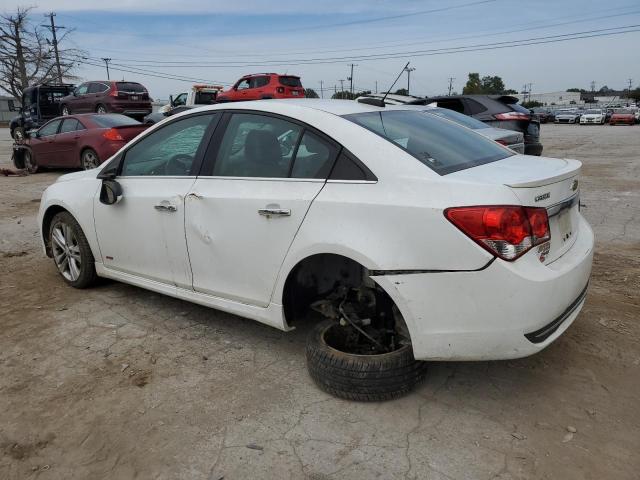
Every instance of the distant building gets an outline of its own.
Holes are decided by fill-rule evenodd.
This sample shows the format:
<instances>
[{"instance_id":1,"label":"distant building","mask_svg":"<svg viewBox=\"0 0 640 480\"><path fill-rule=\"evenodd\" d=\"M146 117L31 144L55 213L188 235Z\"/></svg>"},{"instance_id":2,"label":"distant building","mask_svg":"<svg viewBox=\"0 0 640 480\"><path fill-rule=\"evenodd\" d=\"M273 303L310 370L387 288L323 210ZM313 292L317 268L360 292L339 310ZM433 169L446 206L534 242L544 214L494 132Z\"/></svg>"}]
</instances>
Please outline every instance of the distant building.
<instances>
[{"instance_id":1,"label":"distant building","mask_svg":"<svg viewBox=\"0 0 640 480\"><path fill-rule=\"evenodd\" d=\"M17 115L17 110L19 109L20 105L19 101L9 96L0 96L0 125L7 125L11 119Z\"/></svg>"},{"instance_id":2,"label":"distant building","mask_svg":"<svg viewBox=\"0 0 640 480\"><path fill-rule=\"evenodd\" d=\"M581 99L581 94L578 92L573 92L559 91L559 92L520 94L513 95L520 99L520 104L524 101L536 101L541 103L545 106L550 106L554 105L559 106L581 104L585 103Z\"/></svg>"}]
</instances>

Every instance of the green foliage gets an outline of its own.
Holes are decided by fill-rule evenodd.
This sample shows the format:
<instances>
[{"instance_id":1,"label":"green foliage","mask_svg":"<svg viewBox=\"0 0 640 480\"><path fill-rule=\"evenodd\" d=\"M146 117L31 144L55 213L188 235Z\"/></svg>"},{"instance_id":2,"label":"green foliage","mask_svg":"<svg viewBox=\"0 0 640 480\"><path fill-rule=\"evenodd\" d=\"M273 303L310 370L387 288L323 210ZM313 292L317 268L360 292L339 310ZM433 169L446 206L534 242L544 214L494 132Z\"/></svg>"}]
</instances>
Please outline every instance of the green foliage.
<instances>
[{"instance_id":1,"label":"green foliage","mask_svg":"<svg viewBox=\"0 0 640 480\"><path fill-rule=\"evenodd\" d=\"M310 88L306 88L305 91L305 97L308 98L319 98L319 96L315 91L315 90Z\"/></svg>"},{"instance_id":2,"label":"green foliage","mask_svg":"<svg viewBox=\"0 0 640 480\"><path fill-rule=\"evenodd\" d=\"M348 91L339 91L335 93L334 93L331 98L334 99L340 99L353 100L358 97L364 95L370 94L371 92L372 91L368 91L356 92L352 93Z\"/></svg>"},{"instance_id":3,"label":"green foliage","mask_svg":"<svg viewBox=\"0 0 640 480\"><path fill-rule=\"evenodd\" d=\"M468 75L468 80L462 91L463 95L484 94L494 95L501 94L513 94L517 93L514 89L506 89L504 82L500 76L485 76L481 78L479 73L475 72L470 72Z\"/></svg>"},{"instance_id":4,"label":"green foliage","mask_svg":"<svg viewBox=\"0 0 640 480\"><path fill-rule=\"evenodd\" d=\"M567 92L583 93L587 93L587 90L578 88L570 88L565 91Z\"/></svg>"},{"instance_id":5,"label":"green foliage","mask_svg":"<svg viewBox=\"0 0 640 480\"><path fill-rule=\"evenodd\" d=\"M529 109L536 107L540 107L543 106L543 103L534 100L532 101L523 102L522 105L522 106Z\"/></svg>"},{"instance_id":6,"label":"green foliage","mask_svg":"<svg viewBox=\"0 0 640 480\"><path fill-rule=\"evenodd\" d=\"M404 88L401 88L397 90L396 89L395 94L400 95L409 95L409 94L408 90Z\"/></svg>"}]
</instances>

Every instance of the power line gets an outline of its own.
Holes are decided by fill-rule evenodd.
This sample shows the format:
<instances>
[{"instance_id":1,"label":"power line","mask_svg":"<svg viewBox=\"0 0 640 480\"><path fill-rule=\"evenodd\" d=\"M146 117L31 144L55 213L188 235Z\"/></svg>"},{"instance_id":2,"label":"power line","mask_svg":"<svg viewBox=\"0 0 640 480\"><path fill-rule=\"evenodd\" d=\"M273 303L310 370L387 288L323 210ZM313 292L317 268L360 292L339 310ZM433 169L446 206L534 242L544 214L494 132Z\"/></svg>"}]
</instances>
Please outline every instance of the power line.
<instances>
[{"instance_id":1,"label":"power line","mask_svg":"<svg viewBox=\"0 0 640 480\"><path fill-rule=\"evenodd\" d=\"M339 63L346 60L357 60L361 61L374 60L381 60L393 58L407 58L413 56L429 56L480 51L484 50L499 49L560 42L588 38L602 37L635 32L639 31L640 24L630 25L583 31L565 34L551 35L506 41L432 49L394 52L366 55L360 55L340 57L332 57L305 59L293 59L282 63L278 60L269 60L261 62L248 63L228 62L218 62L214 64L209 64L194 62L175 62L155 61L153 66L161 66L166 68L205 67L248 67L267 66L321 64ZM125 59L129 61L137 61L132 59ZM625 31L612 31L625 29Z\"/></svg>"}]
</instances>

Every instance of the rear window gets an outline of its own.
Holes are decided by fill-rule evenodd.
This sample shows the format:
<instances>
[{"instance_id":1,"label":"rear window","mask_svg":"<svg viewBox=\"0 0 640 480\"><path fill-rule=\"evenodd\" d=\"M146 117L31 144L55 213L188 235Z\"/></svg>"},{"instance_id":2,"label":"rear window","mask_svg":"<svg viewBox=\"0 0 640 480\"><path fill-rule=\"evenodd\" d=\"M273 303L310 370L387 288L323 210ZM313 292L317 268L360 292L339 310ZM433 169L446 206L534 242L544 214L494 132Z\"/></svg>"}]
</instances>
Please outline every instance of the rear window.
<instances>
[{"instance_id":1,"label":"rear window","mask_svg":"<svg viewBox=\"0 0 640 480\"><path fill-rule=\"evenodd\" d=\"M514 111L524 113L530 114L530 110L526 108L521 105L516 103L508 104L508 106L512 108Z\"/></svg>"},{"instance_id":2,"label":"rear window","mask_svg":"<svg viewBox=\"0 0 640 480\"><path fill-rule=\"evenodd\" d=\"M280 76L279 79L280 84L290 87L302 87L301 81L298 77L290 76Z\"/></svg>"},{"instance_id":3,"label":"rear window","mask_svg":"<svg viewBox=\"0 0 640 480\"><path fill-rule=\"evenodd\" d=\"M496 143L480 135L452 123L419 111L384 111L352 114L343 117L381 136L412 155L429 168L442 175L507 158L513 154Z\"/></svg>"},{"instance_id":4,"label":"rear window","mask_svg":"<svg viewBox=\"0 0 640 480\"><path fill-rule=\"evenodd\" d=\"M145 87L138 83L130 82L116 82L116 86L117 90L122 92L139 93L145 93L146 91Z\"/></svg>"},{"instance_id":5,"label":"rear window","mask_svg":"<svg viewBox=\"0 0 640 480\"><path fill-rule=\"evenodd\" d=\"M464 126L475 130L488 128L488 126L482 122L466 115L451 110L445 109L434 109L425 110L425 113L436 115L440 117L445 118L452 121Z\"/></svg>"},{"instance_id":6,"label":"rear window","mask_svg":"<svg viewBox=\"0 0 640 480\"><path fill-rule=\"evenodd\" d=\"M93 115L92 118L93 122L99 126L105 128L109 128L121 126L140 125L140 122L132 118L123 115L115 114L103 114L101 115Z\"/></svg>"}]
</instances>

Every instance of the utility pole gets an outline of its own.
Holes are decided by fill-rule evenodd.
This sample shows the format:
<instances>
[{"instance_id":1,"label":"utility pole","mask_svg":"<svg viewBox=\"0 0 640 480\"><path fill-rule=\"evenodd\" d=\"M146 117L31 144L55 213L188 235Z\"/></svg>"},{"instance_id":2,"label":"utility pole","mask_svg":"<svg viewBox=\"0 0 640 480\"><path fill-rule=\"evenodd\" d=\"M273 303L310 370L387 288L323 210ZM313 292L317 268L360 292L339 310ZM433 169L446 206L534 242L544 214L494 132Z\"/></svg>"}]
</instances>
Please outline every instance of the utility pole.
<instances>
[{"instance_id":1,"label":"utility pole","mask_svg":"<svg viewBox=\"0 0 640 480\"><path fill-rule=\"evenodd\" d=\"M632 88L632 80L633 82L632 78L629 78L628 81L628 89L629 93L631 92Z\"/></svg>"},{"instance_id":2,"label":"utility pole","mask_svg":"<svg viewBox=\"0 0 640 480\"><path fill-rule=\"evenodd\" d=\"M57 72L58 83L62 85L62 73L59 56L58 48L58 44L56 30L59 29L64 29L65 27L55 25L54 18L57 15L53 12L44 15L50 18L50 25L40 25L48 29L52 32L52 43L54 50Z\"/></svg>"},{"instance_id":3,"label":"utility pole","mask_svg":"<svg viewBox=\"0 0 640 480\"><path fill-rule=\"evenodd\" d=\"M448 95L449 96L451 96L452 90L453 81L455 80L455 77L449 77L448 80L449 80Z\"/></svg>"},{"instance_id":4,"label":"utility pole","mask_svg":"<svg viewBox=\"0 0 640 480\"><path fill-rule=\"evenodd\" d=\"M105 63L107 75L107 80L110 80L109 69L109 63L111 60L111 58L106 58L102 57L102 59Z\"/></svg>"},{"instance_id":5,"label":"utility pole","mask_svg":"<svg viewBox=\"0 0 640 480\"><path fill-rule=\"evenodd\" d=\"M591 91L591 92L595 92L596 81L595 83L595 81L591 81L590 85Z\"/></svg>"},{"instance_id":6,"label":"utility pole","mask_svg":"<svg viewBox=\"0 0 640 480\"><path fill-rule=\"evenodd\" d=\"M351 73L350 77L348 77L349 82L350 80L350 91L352 95L353 93L353 71L355 66L359 66L356 64L350 64L351 69Z\"/></svg>"},{"instance_id":7,"label":"utility pole","mask_svg":"<svg viewBox=\"0 0 640 480\"><path fill-rule=\"evenodd\" d=\"M324 87L323 89L323 80L320 80L320 86L321 94L321 98L325 98L323 96Z\"/></svg>"},{"instance_id":8,"label":"utility pole","mask_svg":"<svg viewBox=\"0 0 640 480\"><path fill-rule=\"evenodd\" d=\"M344 81L345 81L344 79L340 79L339 81L341 84L341 91L344 91Z\"/></svg>"},{"instance_id":9,"label":"utility pole","mask_svg":"<svg viewBox=\"0 0 640 480\"><path fill-rule=\"evenodd\" d=\"M404 71L408 72L407 73L407 94L410 94L410 76L411 72L417 70L413 67L405 67Z\"/></svg>"},{"instance_id":10,"label":"utility pole","mask_svg":"<svg viewBox=\"0 0 640 480\"><path fill-rule=\"evenodd\" d=\"M376 79L375 84L375 92L377 95L378 91L378 82Z\"/></svg>"}]
</instances>

